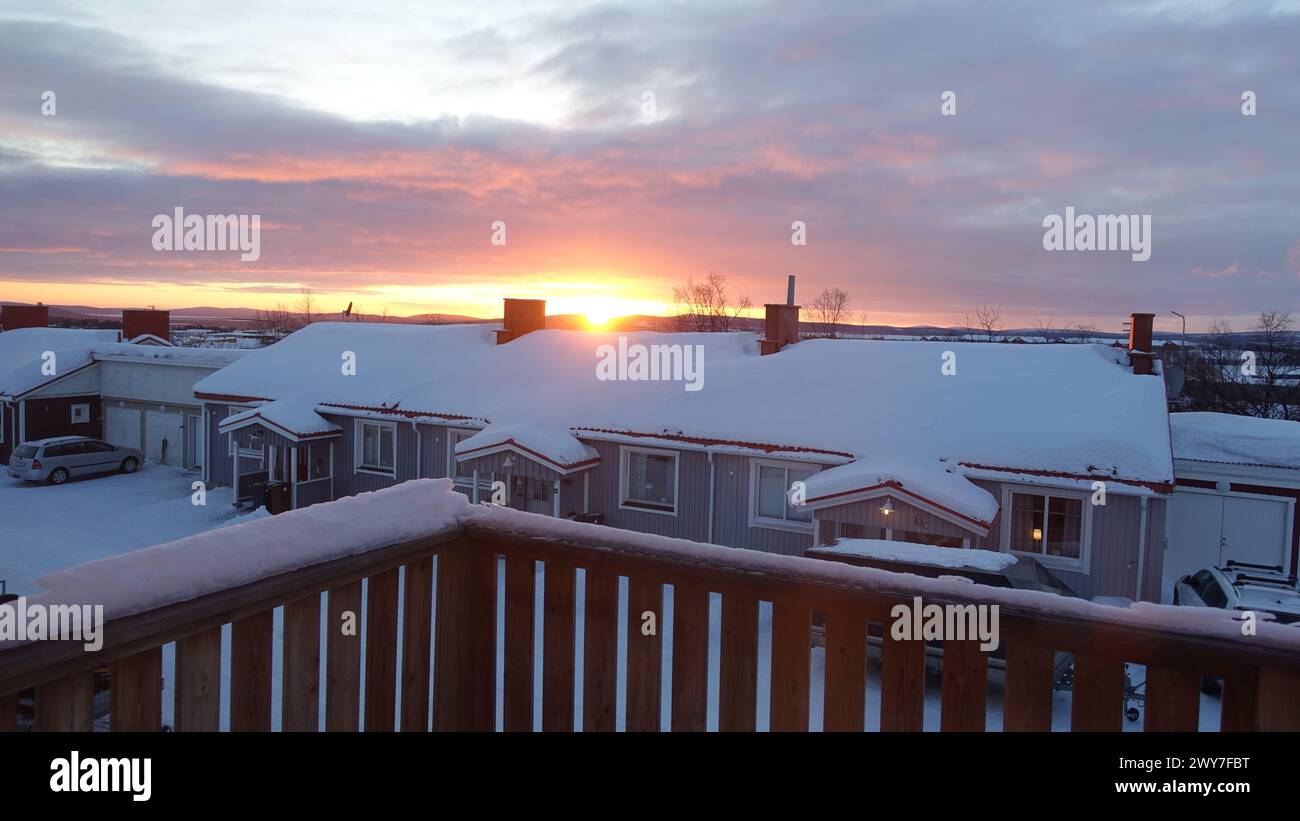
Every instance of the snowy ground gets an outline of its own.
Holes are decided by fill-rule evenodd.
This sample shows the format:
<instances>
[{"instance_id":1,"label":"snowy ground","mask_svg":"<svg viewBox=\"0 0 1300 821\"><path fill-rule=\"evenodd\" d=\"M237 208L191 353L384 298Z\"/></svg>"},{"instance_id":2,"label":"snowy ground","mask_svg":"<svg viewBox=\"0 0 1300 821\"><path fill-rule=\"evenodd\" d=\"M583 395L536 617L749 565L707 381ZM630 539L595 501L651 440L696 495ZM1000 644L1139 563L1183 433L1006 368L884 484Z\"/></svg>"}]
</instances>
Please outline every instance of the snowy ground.
<instances>
[{"instance_id":1,"label":"snowy ground","mask_svg":"<svg viewBox=\"0 0 1300 821\"><path fill-rule=\"evenodd\" d=\"M229 487L208 492L205 506L191 504L191 483L201 478L198 472L147 464L134 474L115 474L72 480L61 486L26 483L0 473L0 579L7 579L9 591L27 595L40 589L32 582L39 576L93 560L173 540L230 523L235 519Z\"/></svg>"},{"instance_id":2,"label":"snowy ground","mask_svg":"<svg viewBox=\"0 0 1300 821\"><path fill-rule=\"evenodd\" d=\"M34 593L39 589L31 581L46 573L245 520L234 516L228 487L209 492L205 507L191 504L191 484L198 474L173 468L147 466L138 473L73 481L63 486L28 485L8 477L0 478L0 506L4 519L0 558L0 578L7 579L11 592ZM760 605L758 729L767 729L770 670L770 605ZM719 681L720 598L714 595L710 604L709 729L716 729ZM667 589L661 628L663 635L663 727L669 727L672 630L672 588ZM821 729L824 650L818 646L811 651L810 728ZM878 654L868 660L866 730L879 728L880 672ZM575 685L575 727L582 727L582 575L580 571L576 606L578 631ZM276 609L274 625L276 653L273 662L273 727L280 727L282 610ZM542 597L545 573L539 573L537 587L535 687L538 697L534 724L540 728ZM174 644L164 647L164 723L172 724L174 697ZM926 680L925 729L939 728L940 678L931 674ZM1001 687L996 675L991 676L988 695L987 728L994 731L1002 727ZM620 630L617 727L624 725L626 677L625 634ZM223 629L222 728L228 727L229 669L229 626ZM1070 693L1057 692L1053 702L1053 729L1068 730L1070 722ZM1219 698L1201 696L1201 729L1217 730L1219 722ZM626 626L626 580L620 588L619 623ZM1124 722L1125 731L1141 730L1140 722ZM1141 667L1130 669L1135 681L1145 678ZM502 684L498 635L498 693ZM321 693L321 718L323 727L325 693ZM322 677L327 655L322 645Z\"/></svg>"}]
</instances>

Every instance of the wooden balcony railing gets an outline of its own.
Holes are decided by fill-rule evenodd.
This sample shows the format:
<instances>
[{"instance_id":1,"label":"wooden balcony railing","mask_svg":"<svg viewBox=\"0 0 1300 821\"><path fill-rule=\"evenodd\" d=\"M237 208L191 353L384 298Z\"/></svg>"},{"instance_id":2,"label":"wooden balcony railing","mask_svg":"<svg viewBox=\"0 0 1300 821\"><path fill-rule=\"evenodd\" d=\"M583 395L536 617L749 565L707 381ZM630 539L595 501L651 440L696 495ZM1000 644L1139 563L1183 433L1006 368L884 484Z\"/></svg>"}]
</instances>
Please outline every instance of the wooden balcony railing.
<instances>
[{"instance_id":1,"label":"wooden balcony railing","mask_svg":"<svg viewBox=\"0 0 1300 821\"><path fill-rule=\"evenodd\" d=\"M72 641L0 646L0 729L14 729L33 701L35 730L90 730L97 669L107 668L112 730L159 730L162 718L163 646L174 641L174 730L219 730L223 697L228 697L229 730L271 730L273 714L273 656L282 654L278 708L283 730L494 730L532 730L539 684L542 730L574 729L576 644L582 641L581 720L583 730L614 730L622 681L627 730L660 730L661 697L670 697L672 730L705 730L709 702L710 593L721 595L716 721L721 730L754 730L759 703L760 602L771 602L769 718L773 730L806 730L810 715L810 663L815 633L824 644L823 725L828 730L863 730L867 710L876 711L883 730L920 730L923 723L926 643L883 638L878 703L867 703L869 623L889 623L891 607L919 596L934 604L998 604L1004 657L1003 728L1009 730L1051 730L1054 653L1075 655L1070 730L1120 730L1123 722L1125 662L1146 665L1145 730L1197 730L1202 676L1222 676L1222 730L1300 730L1300 629L1264 623L1250 639L1184 623L1185 608L1124 611L1043 594L1028 594L679 541L480 506L460 521L425 535L266 577L107 621L102 649L91 654ZM977 641L948 641L943 646L939 726L944 730L985 730L989 664ZM229 529L230 540L269 526L287 531L313 508ZM665 585L672 586L671 678L661 689L665 607ZM229 687L222 689L222 626L230 624ZM347 610L357 614L358 635L346 635L339 627ZM657 635L642 635L643 613L655 613ZM625 677L619 677L619 631L625 631ZM542 641L535 642L535 611L541 593ZM620 577L626 577L625 623L620 623ZM272 611L284 607L278 646ZM578 568L585 570L580 628ZM541 681L534 680L534 653L541 651Z\"/></svg>"}]
</instances>

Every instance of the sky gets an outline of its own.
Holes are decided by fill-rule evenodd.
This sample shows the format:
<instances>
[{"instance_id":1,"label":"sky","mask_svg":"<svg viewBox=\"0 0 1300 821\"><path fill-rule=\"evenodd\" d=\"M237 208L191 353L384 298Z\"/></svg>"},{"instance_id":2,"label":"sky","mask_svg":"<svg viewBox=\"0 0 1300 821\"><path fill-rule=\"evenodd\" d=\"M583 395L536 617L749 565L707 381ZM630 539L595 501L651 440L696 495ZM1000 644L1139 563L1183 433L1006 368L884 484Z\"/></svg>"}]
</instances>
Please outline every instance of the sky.
<instances>
[{"instance_id":1,"label":"sky","mask_svg":"<svg viewBox=\"0 0 1300 821\"><path fill-rule=\"evenodd\" d=\"M499 316L502 296L546 298L551 313L669 313L676 285L717 271L756 305L784 300L786 275L798 276L798 301L807 306L825 287L847 290L855 319L892 324L959 324L981 304L999 306L1006 326L1083 323L1114 331L1132 310L1156 313L1158 330L1178 330L1177 310L1195 331L1220 317L1242 330L1260 310L1300 311L1300 2L761 2L338 2L275 0L253 3L0 1L0 300L121 307L292 306L310 288L318 309ZM186 214L260 215L260 257L244 262L237 251L156 251L153 219L181 207ZM1045 250L1045 216L1077 213L1151 216L1150 256L1140 263L1125 252ZM791 243L796 220L805 226L806 245ZM1246 91L1254 94L1255 115L1241 111ZM956 114L943 113L944 93L952 91Z\"/></svg>"}]
</instances>

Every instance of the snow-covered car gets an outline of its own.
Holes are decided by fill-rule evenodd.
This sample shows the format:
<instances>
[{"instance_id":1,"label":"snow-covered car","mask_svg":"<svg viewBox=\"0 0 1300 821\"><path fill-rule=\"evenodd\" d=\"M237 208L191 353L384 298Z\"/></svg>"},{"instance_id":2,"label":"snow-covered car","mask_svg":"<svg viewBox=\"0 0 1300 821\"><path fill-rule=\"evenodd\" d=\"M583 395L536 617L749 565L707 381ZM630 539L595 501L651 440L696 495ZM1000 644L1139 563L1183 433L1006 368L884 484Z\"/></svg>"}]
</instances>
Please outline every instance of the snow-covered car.
<instances>
[{"instance_id":1,"label":"snow-covered car","mask_svg":"<svg viewBox=\"0 0 1300 821\"><path fill-rule=\"evenodd\" d=\"M1214 607L1242 611L1270 613L1278 623L1288 624L1300 622L1300 589L1296 576L1284 574L1282 567L1229 561L1221 567L1206 568L1183 577L1176 582L1172 602L1177 605Z\"/></svg>"},{"instance_id":2,"label":"snow-covered car","mask_svg":"<svg viewBox=\"0 0 1300 821\"><path fill-rule=\"evenodd\" d=\"M14 450L8 465L8 475L27 481L62 484L72 477L114 472L134 473L141 464L142 456L139 450L110 444L104 441L82 436L63 436L50 438L24 443Z\"/></svg>"}]
</instances>

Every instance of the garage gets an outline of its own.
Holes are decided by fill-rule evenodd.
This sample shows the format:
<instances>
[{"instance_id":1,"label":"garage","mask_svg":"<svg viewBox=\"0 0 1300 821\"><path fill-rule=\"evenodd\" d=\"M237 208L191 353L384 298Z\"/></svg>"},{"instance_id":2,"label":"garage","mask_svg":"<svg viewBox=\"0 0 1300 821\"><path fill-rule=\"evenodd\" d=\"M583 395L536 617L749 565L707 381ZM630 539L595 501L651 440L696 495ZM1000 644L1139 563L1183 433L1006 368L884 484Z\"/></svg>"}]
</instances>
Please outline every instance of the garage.
<instances>
[{"instance_id":1,"label":"garage","mask_svg":"<svg viewBox=\"0 0 1300 821\"><path fill-rule=\"evenodd\" d=\"M145 413L145 458L151 462L170 465L181 465L183 460L183 417L181 413L150 410Z\"/></svg>"},{"instance_id":2,"label":"garage","mask_svg":"<svg viewBox=\"0 0 1300 821\"><path fill-rule=\"evenodd\" d=\"M1295 502L1287 498L1235 493L1224 494L1212 489L1178 488L1170 502L1167 523L1167 551L1165 559L1165 576L1173 580L1206 567L1221 565L1230 560L1268 565L1278 565L1290 571L1290 539Z\"/></svg>"},{"instance_id":3,"label":"garage","mask_svg":"<svg viewBox=\"0 0 1300 821\"><path fill-rule=\"evenodd\" d=\"M108 442L121 447L140 448L141 416L141 411L133 408L116 407L109 405L105 410L105 437Z\"/></svg>"}]
</instances>

